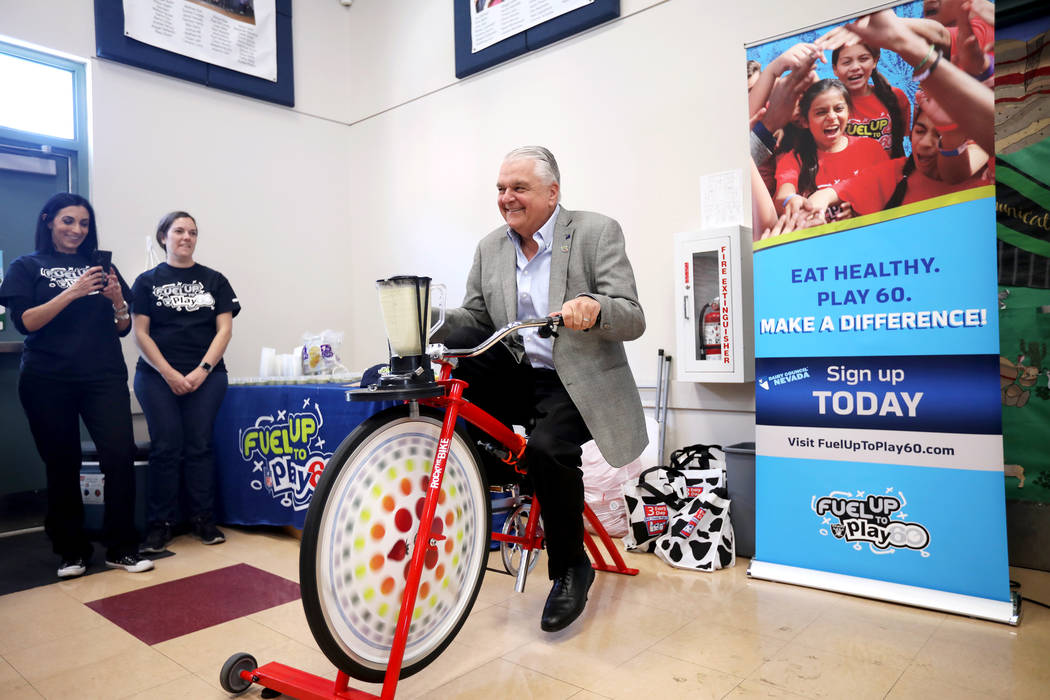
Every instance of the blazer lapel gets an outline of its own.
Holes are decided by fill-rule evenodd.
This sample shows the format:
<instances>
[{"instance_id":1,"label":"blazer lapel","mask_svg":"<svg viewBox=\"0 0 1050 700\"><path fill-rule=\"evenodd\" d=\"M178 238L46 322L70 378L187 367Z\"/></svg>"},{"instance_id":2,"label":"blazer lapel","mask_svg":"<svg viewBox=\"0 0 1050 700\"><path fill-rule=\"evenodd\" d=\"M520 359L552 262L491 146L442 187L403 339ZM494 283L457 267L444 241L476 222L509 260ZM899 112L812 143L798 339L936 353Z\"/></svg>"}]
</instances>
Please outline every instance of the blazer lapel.
<instances>
[{"instance_id":1,"label":"blazer lapel","mask_svg":"<svg viewBox=\"0 0 1050 700\"><path fill-rule=\"evenodd\" d=\"M498 268L502 276L501 288L505 306L505 316L502 322L493 319L495 326L499 328L517 319L517 287L516 254L514 246L506 235L501 240L500 262Z\"/></svg>"},{"instance_id":2,"label":"blazer lapel","mask_svg":"<svg viewBox=\"0 0 1050 700\"><path fill-rule=\"evenodd\" d=\"M549 282L548 310L552 313L560 310L564 302L567 282L567 271L574 229L572 222L572 213L562 207L557 220L554 231L554 238L551 249L552 253Z\"/></svg>"}]
</instances>

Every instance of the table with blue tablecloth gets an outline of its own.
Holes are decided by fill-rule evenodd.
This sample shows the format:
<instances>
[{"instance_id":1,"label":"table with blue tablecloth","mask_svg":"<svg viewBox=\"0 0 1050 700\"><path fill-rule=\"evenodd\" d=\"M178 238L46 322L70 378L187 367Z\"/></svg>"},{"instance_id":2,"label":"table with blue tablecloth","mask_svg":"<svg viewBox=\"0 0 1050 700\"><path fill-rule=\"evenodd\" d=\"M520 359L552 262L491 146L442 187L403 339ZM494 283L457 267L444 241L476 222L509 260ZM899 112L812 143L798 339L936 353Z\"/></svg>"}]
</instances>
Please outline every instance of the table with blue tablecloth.
<instances>
[{"instance_id":1,"label":"table with blue tablecloth","mask_svg":"<svg viewBox=\"0 0 1050 700\"><path fill-rule=\"evenodd\" d=\"M217 480L216 515L219 522L231 524L292 526L301 529L317 482L329 459L342 441L360 422L396 402L349 402L345 395L350 386L343 384L305 384L301 385L230 385L215 423L215 449Z\"/></svg>"}]
</instances>

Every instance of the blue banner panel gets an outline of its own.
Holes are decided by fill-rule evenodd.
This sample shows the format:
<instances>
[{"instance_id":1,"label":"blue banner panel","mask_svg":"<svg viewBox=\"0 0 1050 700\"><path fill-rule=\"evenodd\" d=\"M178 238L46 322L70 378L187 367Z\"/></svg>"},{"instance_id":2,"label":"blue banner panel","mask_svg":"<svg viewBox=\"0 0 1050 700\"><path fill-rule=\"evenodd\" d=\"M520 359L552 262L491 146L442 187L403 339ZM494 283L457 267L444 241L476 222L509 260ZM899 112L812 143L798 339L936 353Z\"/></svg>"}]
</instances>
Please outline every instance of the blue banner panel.
<instances>
[{"instance_id":1,"label":"blue banner panel","mask_svg":"<svg viewBox=\"0 0 1050 700\"><path fill-rule=\"evenodd\" d=\"M1010 600L1002 476L1000 472L781 458L759 455L756 459L756 499L758 504L777 504L775 514L758 507L756 526L756 560L922 587L1002 601Z\"/></svg>"},{"instance_id":2,"label":"blue banner panel","mask_svg":"<svg viewBox=\"0 0 1050 700\"><path fill-rule=\"evenodd\" d=\"M214 437L217 484L216 514L219 522L233 524L290 526L301 529L318 480L339 444L365 419L397 402L350 402L346 400L347 385L314 385L230 386L215 422Z\"/></svg>"},{"instance_id":3,"label":"blue banner panel","mask_svg":"<svg viewBox=\"0 0 1050 700\"><path fill-rule=\"evenodd\" d=\"M756 356L771 357L998 354L997 289L995 261L995 202L993 197L964 202L877 224L763 249L754 256Z\"/></svg>"},{"instance_id":4,"label":"blue banner panel","mask_svg":"<svg viewBox=\"0 0 1050 700\"><path fill-rule=\"evenodd\" d=\"M972 118L994 100L991 89L966 76L958 93L916 96L913 62L899 67L892 39L909 32L907 20L923 16L923 3L913 2L877 12L868 23L887 27L881 53L864 43L825 56L836 79L810 84L796 106L801 117L791 138L776 143L759 113L752 113L752 158L768 191L751 188L760 230L754 248L756 391L756 544L753 575L771 578L958 612L1011 622L1003 473L994 155L968 145L965 160L935 149L929 136L964 128L956 136L986 143ZM771 75L826 44L820 38L851 19L830 24L747 49L763 70L754 88L774 101ZM867 108L875 73L857 75L843 57L849 54L886 68L896 100L878 98ZM838 105L839 115L828 118L818 100Z\"/></svg>"},{"instance_id":5,"label":"blue banner panel","mask_svg":"<svg viewBox=\"0 0 1050 700\"><path fill-rule=\"evenodd\" d=\"M756 360L756 405L757 423L765 425L855 428L953 433L996 434L1001 433L1000 388L998 379L999 355L946 355L935 359L922 356L859 357L760 358Z\"/></svg>"}]
</instances>

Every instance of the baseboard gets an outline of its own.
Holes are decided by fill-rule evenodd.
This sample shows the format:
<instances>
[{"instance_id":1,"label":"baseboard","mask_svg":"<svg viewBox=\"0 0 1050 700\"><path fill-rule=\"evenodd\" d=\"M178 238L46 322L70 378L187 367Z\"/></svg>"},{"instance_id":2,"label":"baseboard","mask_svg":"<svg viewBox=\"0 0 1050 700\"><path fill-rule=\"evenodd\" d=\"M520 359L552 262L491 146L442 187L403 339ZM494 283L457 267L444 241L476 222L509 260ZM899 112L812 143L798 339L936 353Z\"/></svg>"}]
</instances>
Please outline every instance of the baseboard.
<instances>
[{"instance_id":1,"label":"baseboard","mask_svg":"<svg viewBox=\"0 0 1050 700\"><path fill-rule=\"evenodd\" d=\"M47 506L47 493L45 489L0 495L0 533L39 527L44 524Z\"/></svg>"}]
</instances>

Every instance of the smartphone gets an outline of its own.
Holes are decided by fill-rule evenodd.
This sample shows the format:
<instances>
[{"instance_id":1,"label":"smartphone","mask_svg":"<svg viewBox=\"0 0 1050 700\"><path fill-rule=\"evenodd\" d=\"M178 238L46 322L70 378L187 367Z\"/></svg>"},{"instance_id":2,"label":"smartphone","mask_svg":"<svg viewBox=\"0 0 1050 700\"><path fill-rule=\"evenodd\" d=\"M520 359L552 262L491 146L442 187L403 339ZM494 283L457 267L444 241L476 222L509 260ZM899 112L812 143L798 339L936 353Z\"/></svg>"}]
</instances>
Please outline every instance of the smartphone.
<instances>
[{"instance_id":1,"label":"smartphone","mask_svg":"<svg viewBox=\"0 0 1050 700\"><path fill-rule=\"evenodd\" d=\"M92 267L96 266L100 266L104 274L108 275L111 268L112 252L105 250L95 250L91 256L90 262ZM108 285L108 280L104 282L101 289L91 293L93 294L98 293Z\"/></svg>"},{"instance_id":2,"label":"smartphone","mask_svg":"<svg viewBox=\"0 0 1050 700\"><path fill-rule=\"evenodd\" d=\"M91 257L91 266L101 266L104 273L109 274L112 262L112 252L105 250L95 250Z\"/></svg>"}]
</instances>

